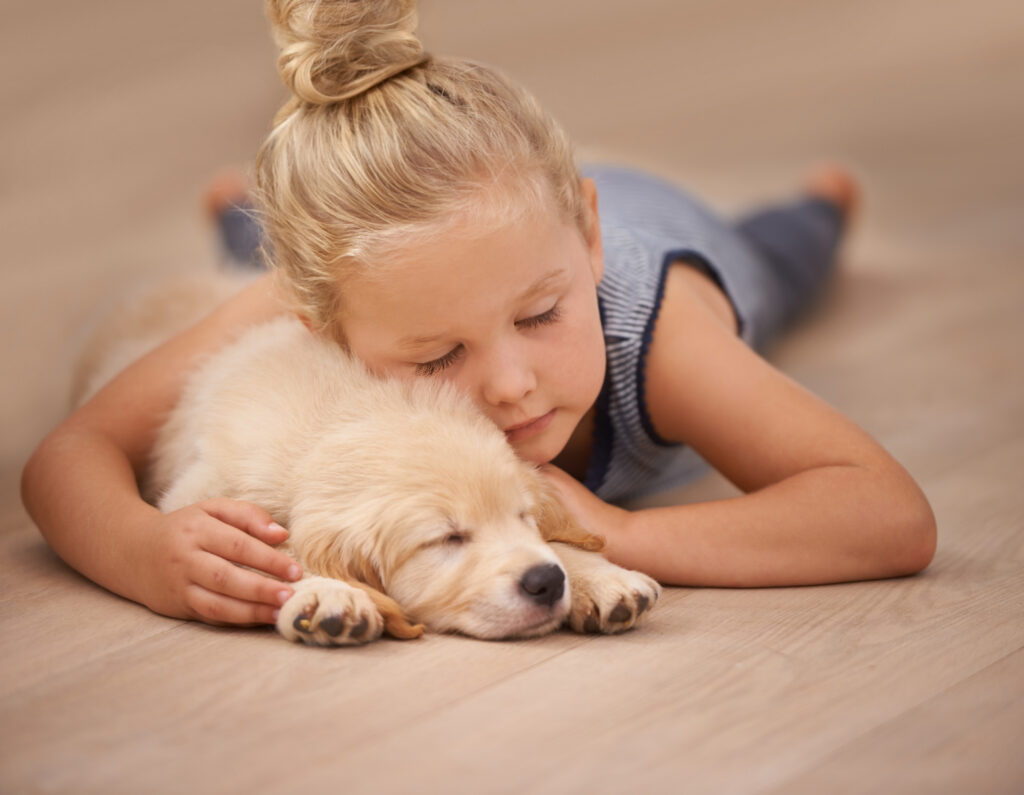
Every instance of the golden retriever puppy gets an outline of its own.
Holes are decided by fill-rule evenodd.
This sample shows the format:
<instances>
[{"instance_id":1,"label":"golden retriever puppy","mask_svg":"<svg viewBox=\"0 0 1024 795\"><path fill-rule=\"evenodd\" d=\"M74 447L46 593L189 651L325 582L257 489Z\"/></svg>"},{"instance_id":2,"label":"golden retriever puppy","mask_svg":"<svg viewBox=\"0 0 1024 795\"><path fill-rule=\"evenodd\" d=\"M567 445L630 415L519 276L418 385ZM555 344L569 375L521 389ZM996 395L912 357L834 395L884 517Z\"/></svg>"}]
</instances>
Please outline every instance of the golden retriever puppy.
<instances>
[{"instance_id":1,"label":"golden retriever puppy","mask_svg":"<svg viewBox=\"0 0 1024 795\"><path fill-rule=\"evenodd\" d=\"M580 528L553 497L539 472L517 458L501 432L449 386L431 381L380 380L335 345L315 337L297 320L288 318L254 328L198 368L157 441L148 492L164 512L211 497L227 497L260 504L292 533L287 546L308 573L280 612L277 628L285 638L319 646L369 643L385 632L399 638L417 637L426 629L492 639L538 636L566 623L576 631L613 633L629 629L653 606L661 591L653 579L611 564L597 553L604 541Z\"/></svg>"}]
</instances>

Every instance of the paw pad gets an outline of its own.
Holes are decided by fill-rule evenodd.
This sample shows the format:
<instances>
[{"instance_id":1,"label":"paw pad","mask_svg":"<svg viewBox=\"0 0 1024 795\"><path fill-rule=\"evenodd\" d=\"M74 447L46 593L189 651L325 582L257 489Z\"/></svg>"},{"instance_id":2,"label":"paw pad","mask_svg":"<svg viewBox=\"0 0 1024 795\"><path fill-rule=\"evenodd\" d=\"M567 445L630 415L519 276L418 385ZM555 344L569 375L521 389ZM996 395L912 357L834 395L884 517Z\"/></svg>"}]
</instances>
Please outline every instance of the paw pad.
<instances>
[{"instance_id":1,"label":"paw pad","mask_svg":"<svg viewBox=\"0 0 1024 795\"><path fill-rule=\"evenodd\" d=\"M630 620L632 613L630 609L624 601L620 600L619 602L609 615L609 620L613 622L620 623Z\"/></svg>"},{"instance_id":2,"label":"paw pad","mask_svg":"<svg viewBox=\"0 0 1024 795\"><path fill-rule=\"evenodd\" d=\"M385 624L367 594L344 583L326 578L310 578L299 585L296 593L282 608L277 624L278 630L289 640L320 646L356 645L373 641L381 635Z\"/></svg>"},{"instance_id":3,"label":"paw pad","mask_svg":"<svg viewBox=\"0 0 1024 795\"><path fill-rule=\"evenodd\" d=\"M345 628L344 613L341 614L328 616L321 620L319 627L331 637L337 637L341 635Z\"/></svg>"}]
</instances>

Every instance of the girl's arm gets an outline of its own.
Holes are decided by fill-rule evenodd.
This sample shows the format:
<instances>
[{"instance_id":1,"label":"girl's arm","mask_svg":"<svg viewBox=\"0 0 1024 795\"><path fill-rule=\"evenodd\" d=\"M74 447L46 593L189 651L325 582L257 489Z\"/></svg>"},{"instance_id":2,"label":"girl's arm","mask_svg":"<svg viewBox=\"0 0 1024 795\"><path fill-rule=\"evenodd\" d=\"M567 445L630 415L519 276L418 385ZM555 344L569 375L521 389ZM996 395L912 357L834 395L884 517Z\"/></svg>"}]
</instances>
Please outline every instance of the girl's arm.
<instances>
[{"instance_id":1,"label":"girl's arm","mask_svg":"<svg viewBox=\"0 0 1024 795\"><path fill-rule=\"evenodd\" d=\"M562 472L550 473L569 505L590 528L607 536L607 557L618 564L643 571L668 584L727 586L801 585L900 576L926 568L934 553L937 527L930 506L914 480L882 447L846 418L766 363L742 342L707 297L693 287L690 268L672 267L648 357L647 405L655 430L665 439L685 441L746 494L732 499L630 512L603 503Z\"/></svg>"},{"instance_id":2,"label":"girl's arm","mask_svg":"<svg viewBox=\"0 0 1024 795\"><path fill-rule=\"evenodd\" d=\"M245 327L283 312L269 276L256 282L194 326L136 362L61 423L39 444L22 473L22 497L26 508L53 549L73 568L110 590L168 616L199 619L212 623L264 623L273 621L274 611L292 591L285 583L232 564L238 563L283 579L296 580L302 572L288 555L271 547L288 536L257 506L229 500L212 500L165 515L143 501L137 485L161 423L179 397L186 374L198 356L221 347Z\"/></svg>"}]
</instances>

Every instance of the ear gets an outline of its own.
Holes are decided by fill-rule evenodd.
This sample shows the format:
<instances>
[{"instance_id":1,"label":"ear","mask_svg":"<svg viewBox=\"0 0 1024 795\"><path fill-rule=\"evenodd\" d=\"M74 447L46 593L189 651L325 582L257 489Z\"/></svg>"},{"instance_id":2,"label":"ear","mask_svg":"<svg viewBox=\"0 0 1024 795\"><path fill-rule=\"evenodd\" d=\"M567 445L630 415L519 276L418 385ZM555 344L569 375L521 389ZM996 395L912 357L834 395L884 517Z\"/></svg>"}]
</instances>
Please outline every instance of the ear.
<instances>
[{"instance_id":1,"label":"ear","mask_svg":"<svg viewBox=\"0 0 1024 795\"><path fill-rule=\"evenodd\" d=\"M598 209L598 197L596 184L592 178L582 178L579 183L586 210L584 237L586 243L595 285L600 283L603 276L604 265L603 250Z\"/></svg>"},{"instance_id":2,"label":"ear","mask_svg":"<svg viewBox=\"0 0 1024 795\"><path fill-rule=\"evenodd\" d=\"M411 639L420 637L424 632L424 624L411 624L405 616L400 606L391 598L377 589L360 582L349 582L354 586L358 587L369 595L375 606L385 621L385 631L388 635L400 639Z\"/></svg>"},{"instance_id":3,"label":"ear","mask_svg":"<svg viewBox=\"0 0 1024 795\"><path fill-rule=\"evenodd\" d=\"M398 603L385 594L379 572L370 560L353 550L342 548L340 533L332 530L297 532L293 522L292 528L295 540L289 545L306 571L339 580L359 588L368 594L385 621L385 632L395 638L404 639L416 638L424 634L423 624L412 624L406 617Z\"/></svg>"},{"instance_id":4,"label":"ear","mask_svg":"<svg viewBox=\"0 0 1024 795\"><path fill-rule=\"evenodd\" d=\"M536 483L535 492L536 503L535 514L542 538L546 541L559 541L589 551L600 552L605 546L605 537L591 533L581 526L565 508L556 494L553 487L546 483L538 473L535 479Z\"/></svg>"}]
</instances>

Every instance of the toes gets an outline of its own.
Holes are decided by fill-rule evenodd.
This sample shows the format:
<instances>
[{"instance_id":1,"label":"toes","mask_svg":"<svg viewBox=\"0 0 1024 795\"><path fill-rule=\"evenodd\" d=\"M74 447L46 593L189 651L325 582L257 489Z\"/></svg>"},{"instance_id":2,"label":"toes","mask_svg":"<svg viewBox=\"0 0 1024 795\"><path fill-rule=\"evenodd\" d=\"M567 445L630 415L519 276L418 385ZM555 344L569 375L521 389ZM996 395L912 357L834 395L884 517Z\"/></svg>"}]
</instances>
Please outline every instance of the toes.
<instances>
[{"instance_id":1,"label":"toes","mask_svg":"<svg viewBox=\"0 0 1024 795\"><path fill-rule=\"evenodd\" d=\"M293 628L300 633L307 634L312 631L312 617L315 611L317 605L313 603L304 606L301 612L299 612L292 623Z\"/></svg>"},{"instance_id":2,"label":"toes","mask_svg":"<svg viewBox=\"0 0 1024 795\"><path fill-rule=\"evenodd\" d=\"M621 599L609 615L609 621L616 623L622 623L630 620L633 616L633 612L623 599L622 601Z\"/></svg>"},{"instance_id":3,"label":"toes","mask_svg":"<svg viewBox=\"0 0 1024 795\"><path fill-rule=\"evenodd\" d=\"M318 626L323 631L328 635L335 638L339 637L344 632L345 628L344 613L327 616L321 619Z\"/></svg>"},{"instance_id":4,"label":"toes","mask_svg":"<svg viewBox=\"0 0 1024 795\"><path fill-rule=\"evenodd\" d=\"M369 619L364 615L359 622L353 627L349 633L349 637L353 639L360 639L365 636L369 627Z\"/></svg>"},{"instance_id":5,"label":"toes","mask_svg":"<svg viewBox=\"0 0 1024 795\"><path fill-rule=\"evenodd\" d=\"M636 616L623 598L616 605L607 615L607 618L602 619L602 611L598 605L591 603L584 619L578 624L578 631L588 634L609 634L621 632L631 627Z\"/></svg>"},{"instance_id":6,"label":"toes","mask_svg":"<svg viewBox=\"0 0 1024 795\"><path fill-rule=\"evenodd\" d=\"M807 194L829 201L839 210L847 223L858 214L860 202L860 187L856 178L846 167L836 164L825 163L811 170L804 178L804 189Z\"/></svg>"},{"instance_id":7,"label":"toes","mask_svg":"<svg viewBox=\"0 0 1024 795\"><path fill-rule=\"evenodd\" d=\"M345 586L320 587L314 592L297 595L284 606L278 625L279 630L287 639L317 646L357 645L375 640L382 633L383 621L373 612L373 606L359 592L353 593Z\"/></svg>"},{"instance_id":8,"label":"toes","mask_svg":"<svg viewBox=\"0 0 1024 795\"><path fill-rule=\"evenodd\" d=\"M643 615L652 609L658 598L659 593L656 583L650 592L637 590L621 594L610 610L589 599L582 599L574 611L574 616L569 622L575 631L590 634L618 634L632 629Z\"/></svg>"}]
</instances>

